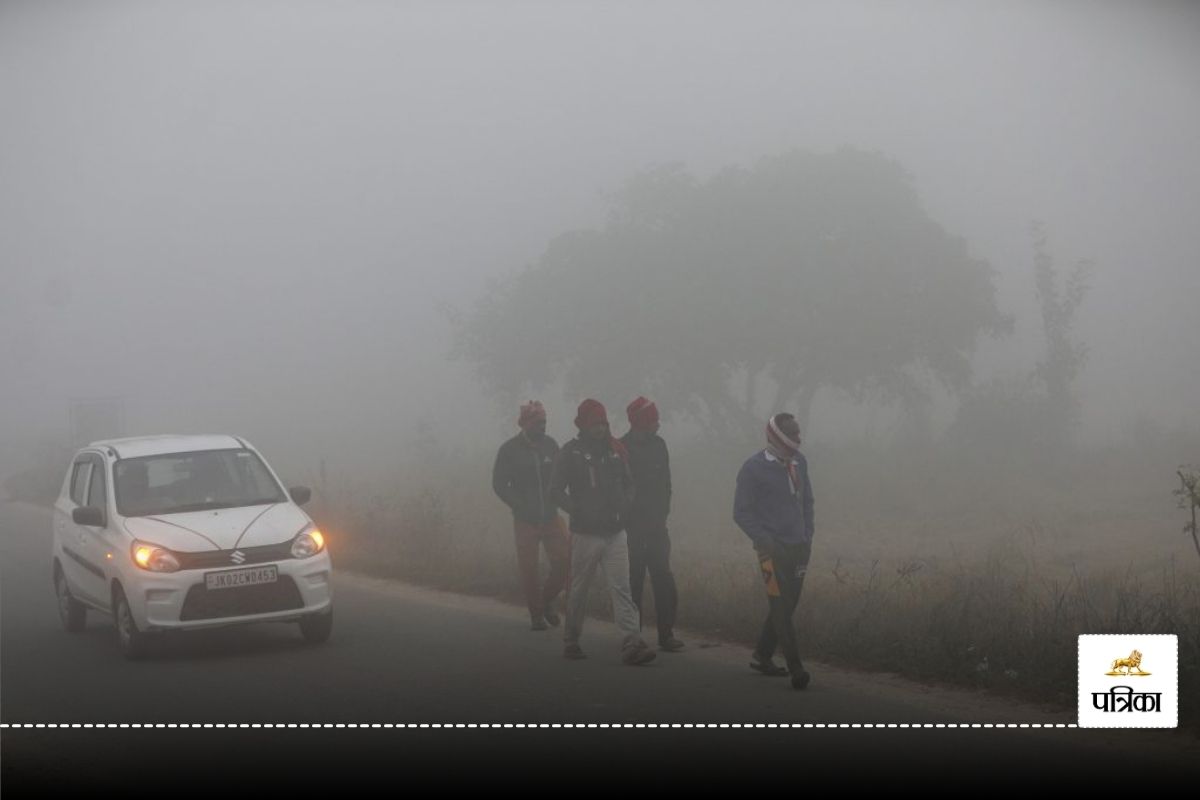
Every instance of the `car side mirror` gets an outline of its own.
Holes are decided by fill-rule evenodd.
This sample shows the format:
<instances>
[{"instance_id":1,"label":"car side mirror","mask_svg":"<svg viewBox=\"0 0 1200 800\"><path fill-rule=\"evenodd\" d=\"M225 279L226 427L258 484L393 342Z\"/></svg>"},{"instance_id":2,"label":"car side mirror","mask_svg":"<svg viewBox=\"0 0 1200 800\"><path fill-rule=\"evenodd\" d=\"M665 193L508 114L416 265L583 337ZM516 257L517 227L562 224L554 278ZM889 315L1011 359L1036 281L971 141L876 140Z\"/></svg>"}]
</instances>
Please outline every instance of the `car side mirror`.
<instances>
[{"instance_id":1,"label":"car side mirror","mask_svg":"<svg viewBox=\"0 0 1200 800\"><path fill-rule=\"evenodd\" d=\"M78 507L73 510L72 515L73 520L76 524L93 527L105 527L106 524L103 510L97 507Z\"/></svg>"},{"instance_id":2,"label":"car side mirror","mask_svg":"<svg viewBox=\"0 0 1200 800\"><path fill-rule=\"evenodd\" d=\"M303 505L311 500L311 489L301 486L298 486L289 488L289 494L294 502L299 505Z\"/></svg>"}]
</instances>

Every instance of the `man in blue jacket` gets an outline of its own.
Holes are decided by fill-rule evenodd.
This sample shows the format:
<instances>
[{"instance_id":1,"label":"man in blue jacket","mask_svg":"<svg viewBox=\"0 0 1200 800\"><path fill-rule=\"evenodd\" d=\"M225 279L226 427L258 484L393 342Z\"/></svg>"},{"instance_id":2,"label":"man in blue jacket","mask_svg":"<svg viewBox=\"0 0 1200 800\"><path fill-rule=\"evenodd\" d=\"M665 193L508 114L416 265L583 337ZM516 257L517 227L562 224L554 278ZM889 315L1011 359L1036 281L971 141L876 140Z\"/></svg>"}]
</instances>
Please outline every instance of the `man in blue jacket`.
<instances>
[{"instance_id":1,"label":"man in blue jacket","mask_svg":"<svg viewBox=\"0 0 1200 800\"><path fill-rule=\"evenodd\" d=\"M767 447L745 461L738 474L733 515L734 520L750 539L757 553L769 603L769 613L752 657L751 667L767 675L776 676L790 674L792 687L799 690L805 689L811 679L800 660L793 621L809 560L814 529L814 500L805 457L800 451L801 440L799 424L791 414L782 413L772 416L767 425ZM788 665L786 670L774 663L773 656L778 645Z\"/></svg>"}]
</instances>

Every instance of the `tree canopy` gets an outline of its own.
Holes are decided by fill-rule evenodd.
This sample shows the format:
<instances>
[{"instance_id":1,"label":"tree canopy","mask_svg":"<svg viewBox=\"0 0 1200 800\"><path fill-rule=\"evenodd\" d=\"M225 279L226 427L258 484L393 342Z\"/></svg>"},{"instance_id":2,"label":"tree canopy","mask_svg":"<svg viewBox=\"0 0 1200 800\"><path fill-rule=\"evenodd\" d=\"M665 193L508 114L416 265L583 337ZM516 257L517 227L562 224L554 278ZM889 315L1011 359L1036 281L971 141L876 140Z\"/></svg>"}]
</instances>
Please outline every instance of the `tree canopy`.
<instances>
[{"instance_id":1,"label":"tree canopy","mask_svg":"<svg viewBox=\"0 0 1200 800\"><path fill-rule=\"evenodd\" d=\"M766 413L790 410L805 424L815 391L826 386L854 397L917 403L927 392L922 373L953 389L970 383L969 358L981 333L1001 331L1010 323L997 308L991 267L970 255L965 241L944 231L922 208L911 178L896 162L878 154L844 148L831 154L796 151L765 159L748 168L729 167L703 182L675 164L637 174L614 199L608 222L602 229L567 232L552 240L538 262L507 280L495 282L460 329L459 354L475 364L482 382L504 403L559 382L570 397L631 398L641 393L653 397L664 414L692 416L717 435L760 430Z\"/></svg>"}]
</instances>

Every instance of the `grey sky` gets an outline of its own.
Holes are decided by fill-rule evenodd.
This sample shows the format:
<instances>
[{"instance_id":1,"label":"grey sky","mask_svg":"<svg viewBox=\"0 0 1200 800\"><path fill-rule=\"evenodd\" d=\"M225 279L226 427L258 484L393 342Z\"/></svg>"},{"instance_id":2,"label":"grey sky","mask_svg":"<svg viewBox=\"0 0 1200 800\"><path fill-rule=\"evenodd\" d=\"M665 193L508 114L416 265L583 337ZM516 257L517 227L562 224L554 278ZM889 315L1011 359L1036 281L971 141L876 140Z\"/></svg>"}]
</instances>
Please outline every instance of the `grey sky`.
<instances>
[{"instance_id":1,"label":"grey sky","mask_svg":"<svg viewBox=\"0 0 1200 800\"><path fill-rule=\"evenodd\" d=\"M382 446L374 432L464 408L475 388L459 367L444 363L449 339L438 305L471 306L487 280L534 261L549 238L572 227L603 224L606 196L633 172L656 162L682 161L700 175L796 147L827 149L846 144L887 152L909 168L931 214L999 270L1002 305L1017 315L1016 336L981 349L981 376L1016 371L1035 359L1029 221L1044 220L1060 265L1088 256L1098 262L1079 330L1093 351L1083 382L1087 425L1093 435L1144 416L1172 426L1184 422L1200 392L1195 299L1200 293L1200 10L1195 5L1154 3L450 3L310 2L79 3L3 2L0 12L0 371L10 378L0 400L4 433L60 427L68 397L123 394L137 417L154 428L257 431L282 445L297 423L323 447ZM269 409L287 406L285 425Z\"/></svg>"}]
</instances>

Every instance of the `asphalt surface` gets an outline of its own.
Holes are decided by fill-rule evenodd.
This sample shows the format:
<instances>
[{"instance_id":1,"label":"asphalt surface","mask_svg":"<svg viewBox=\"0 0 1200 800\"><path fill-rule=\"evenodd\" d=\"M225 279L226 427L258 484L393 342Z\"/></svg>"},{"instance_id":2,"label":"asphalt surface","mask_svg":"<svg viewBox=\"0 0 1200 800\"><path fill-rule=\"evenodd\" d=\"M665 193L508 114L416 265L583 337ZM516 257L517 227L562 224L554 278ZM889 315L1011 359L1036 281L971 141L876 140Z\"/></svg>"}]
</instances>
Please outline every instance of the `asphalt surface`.
<instances>
[{"instance_id":1,"label":"asphalt surface","mask_svg":"<svg viewBox=\"0 0 1200 800\"><path fill-rule=\"evenodd\" d=\"M623 667L618 656L619 638L614 626L590 619L582 637L587 660L566 662L561 656L560 629L531 633L523 611L491 600L458 596L342 573L335 574L335 625L328 643L308 646L292 624L246 626L162 637L147 661L127 662L118 655L109 618L91 612L85 632L68 635L59 624L50 577L50 520L46 509L11 503L0 506L0 722L10 725L35 723L391 723L694 723L988 723L1071 721L1070 716L1043 714L1025 720L1022 708L949 691L941 692L812 665L813 683L806 692L793 692L785 679L766 678L748 669L745 648L690 638L687 652L661 655L649 667ZM1112 732L1069 729L813 729L720 731L554 730L554 743L571 749L600 734L617 750L652 740L658 752L685 751L695 767L717 757L729 766L748 756L754 762L779 748L803 760L810 771L821 765L858 780L864 769L906 767L946 776L955 770L1001 769L1001 773L1160 775L1200 767L1200 750L1178 732L1134 731L1115 741ZM374 731L341 732L335 746L352 742L355 753L392 753L399 736L410 758L437 759L472 751L497 757L501 750L529 751L541 731ZM1 730L5 776L53 774L66 746L75 757L100 756L113 732L10 729ZM225 746L245 733L196 731L157 732L156 744L167 734L199 752ZM290 737L319 735L299 730L256 734L278 747L293 747Z\"/></svg>"}]
</instances>

